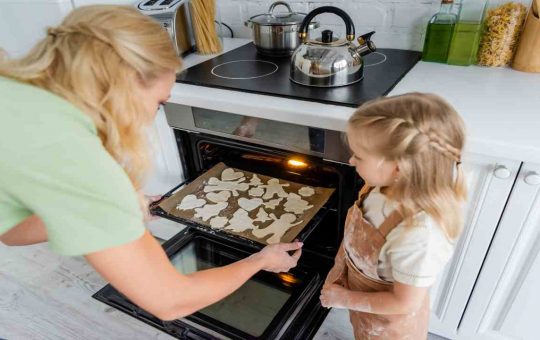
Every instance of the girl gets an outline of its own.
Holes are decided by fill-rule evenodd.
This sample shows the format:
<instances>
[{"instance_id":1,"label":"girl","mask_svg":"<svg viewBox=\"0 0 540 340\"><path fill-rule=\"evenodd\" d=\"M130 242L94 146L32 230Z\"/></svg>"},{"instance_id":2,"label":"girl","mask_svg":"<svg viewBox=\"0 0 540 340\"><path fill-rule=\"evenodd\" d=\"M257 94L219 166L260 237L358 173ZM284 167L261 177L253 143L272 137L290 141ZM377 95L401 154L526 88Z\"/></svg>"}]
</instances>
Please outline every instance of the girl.
<instances>
[{"instance_id":1,"label":"girl","mask_svg":"<svg viewBox=\"0 0 540 340\"><path fill-rule=\"evenodd\" d=\"M461 153L465 137L463 121L452 107L437 95L412 93L370 101L362 106L348 119L347 138L352 154L350 162L366 183L360 192L359 198L349 210L345 225L344 239L335 260L335 264L328 275L321 294L322 306L349 309L351 321L356 339L427 339L429 312L429 288L453 253L453 246L461 231L461 202L466 197L461 166Z\"/></svg>"},{"instance_id":2,"label":"girl","mask_svg":"<svg viewBox=\"0 0 540 340\"><path fill-rule=\"evenodd\" d=\"M0 241L8 245L24 245L47 241L52 250L63 255L84 255L87 261L117 289L142 308L164 320L180 318L215 302L231 293L261 269L278 272L294 267L300 255L301 243L281 244L267 247L260 252L230 265L185 275L177 272L158 243L144 227L143 214L147 209L140 193L142 180L147 168L146 131L153 121L159 105L167 100L181 64L167 33L158 23L133 8L118 6L89 6L76 9L57 27L49 29L46 37L26 56L20 59L0 61ZM286 252L296 250L292 256Z\"/></svg>"}]
</instances>

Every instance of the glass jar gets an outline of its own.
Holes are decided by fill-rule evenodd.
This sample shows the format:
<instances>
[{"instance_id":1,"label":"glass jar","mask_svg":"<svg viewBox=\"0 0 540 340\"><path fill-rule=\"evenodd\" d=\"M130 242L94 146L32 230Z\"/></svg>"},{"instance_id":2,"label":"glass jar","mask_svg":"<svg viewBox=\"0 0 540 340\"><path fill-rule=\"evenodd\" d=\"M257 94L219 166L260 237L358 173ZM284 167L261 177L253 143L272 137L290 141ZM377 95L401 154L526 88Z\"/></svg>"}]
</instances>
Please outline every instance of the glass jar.
<instances>
[{"instance_id":1,"label":"glass jar","mask_svg":"<svg viewBox=\"0 0 540 340\"><path fill-rule=\"evenodd\" d=\"M483 13L485 12L486 0L466 0L460 3L459 10L458 21L454 28L450 45L447 62L449 64L467 66L476 63L476 58L480 40Z\"/></svg>"},{"instance_id":2,"label":"glass jar","mask_svg":"<svg viewBox=\"0 0 540 340\"><path fill-rule=\"evenodd\" d=\"M517 1L499 0L489 0L483 23L483 32L478 52L477 59L477 65L498 67L509 65L513 58L523 24L527 11L527 7L522 3Z\"/></svg>"},{"instance_id":3,"label":"glass jar","mask_svg":"<svg viewBox=\"0 0 540 340\"><path fill-rule=\"evenodd\" d=\"M455 24L457 20L457 16L453 11L453 0L442 0L439 12L432 16L428 24L426 31L426 36L423 49L422 58L423 61L446 63L451 39Z\"/></svg>"}]
</instances>

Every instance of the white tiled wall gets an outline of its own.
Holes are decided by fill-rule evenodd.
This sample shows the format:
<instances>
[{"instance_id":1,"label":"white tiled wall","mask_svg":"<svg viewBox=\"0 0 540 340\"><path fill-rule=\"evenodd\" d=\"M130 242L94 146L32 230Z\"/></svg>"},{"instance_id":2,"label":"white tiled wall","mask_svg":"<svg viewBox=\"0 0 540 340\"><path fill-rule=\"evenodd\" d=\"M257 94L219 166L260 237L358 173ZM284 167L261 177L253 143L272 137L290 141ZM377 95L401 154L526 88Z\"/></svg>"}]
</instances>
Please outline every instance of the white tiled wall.
<instances>
[{"instance_id":1,"label":"white tiled wall","mask_svg":"<svg viewBox=\"0 0 540 340\"><path fill-rule=\"evenodd\" d=\"M409 49L421 50L423 45L425 30L428 20L438 9L440 5L440 0L349 0L327 1L315 0L307 1L289 0L288 2L295 11L306 13L317 7L329 5L340 8L347 12L354 22L357 35L374 30L376 34L372 37L378 47ZM274 1L242 0L217 0L222 21L232 27L235 37L251 38L251 30L244 26L244 22L252 16L267 12L268 8ZM342 21L338 16L331 14L323 14L315 19L326 29L330 29L343 38L344 28ZM277 12L287 10L281 6L276 8ZM223 34L228 34L226 29Z\"/></svg>"}]
</instances>

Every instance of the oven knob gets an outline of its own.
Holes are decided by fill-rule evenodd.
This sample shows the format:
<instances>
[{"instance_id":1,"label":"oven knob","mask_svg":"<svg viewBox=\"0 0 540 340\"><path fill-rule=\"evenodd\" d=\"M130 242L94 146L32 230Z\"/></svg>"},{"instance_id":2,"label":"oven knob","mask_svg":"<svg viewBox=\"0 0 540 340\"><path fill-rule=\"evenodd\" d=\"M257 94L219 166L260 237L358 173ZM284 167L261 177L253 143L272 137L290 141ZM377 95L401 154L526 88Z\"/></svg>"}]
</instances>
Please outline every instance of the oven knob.
<instances>
[{"instance_id":1,"label":"oven knob","mask_svg":"<svg viewBox=\"0 0 540 340\"><path fill-rule=\"evenodd\" d=\"M525 176L524 180L527 184L535 186L540 184L540 174L537 173L533 171L531 171Z\"/></svg>"},{"instance_id":2,"label":"oven knob","mask_svg":"<svg viewBox=\"0 0 540 340\"><path fill-rule=\"evenodd\" d=\"M506 166L497 166L494 171L494 175L496 178L503 179L507 179L510 175L511 173Z\"/></svg>"}]
</instances>

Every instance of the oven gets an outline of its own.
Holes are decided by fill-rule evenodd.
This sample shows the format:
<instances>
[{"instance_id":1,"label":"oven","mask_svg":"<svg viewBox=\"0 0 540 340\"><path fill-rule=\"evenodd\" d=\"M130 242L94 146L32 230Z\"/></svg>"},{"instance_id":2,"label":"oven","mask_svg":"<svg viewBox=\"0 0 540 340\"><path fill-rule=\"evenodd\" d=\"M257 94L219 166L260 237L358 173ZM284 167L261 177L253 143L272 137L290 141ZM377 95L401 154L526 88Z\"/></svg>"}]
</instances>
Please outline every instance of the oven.
<instances>
[{"instance_id":1,"label":"oven","mask_svg":"<svg viewBox=\"0 0 540 340\"><path fill-rule=\"evenodd\" d=\"M95 294L95 298L161 330L180 339L309 339L313 337L329 312L319 302L320 290L342 239L344 220L348 209L353 203L357 192L362 183L355 171L347 162L349 156L340 132L305 126L170 103L164 107L169 125L173 128L186 180L163 196L165 200L221 162L229 167L302 184L308 186L334 189L331 196L309 221L297 237L304 242L303 253L296 267L285 273L259 272L238 290L223 300L182 319L164 322L139 308L109 285ZM163 247L173 264L184 274L231 263L260 250L264 245L256 241L206 226L196 221L173 215L160 208L159 202L151 208L153 213L188 226L165 243Z\"/></svg>"}]
</instances>

